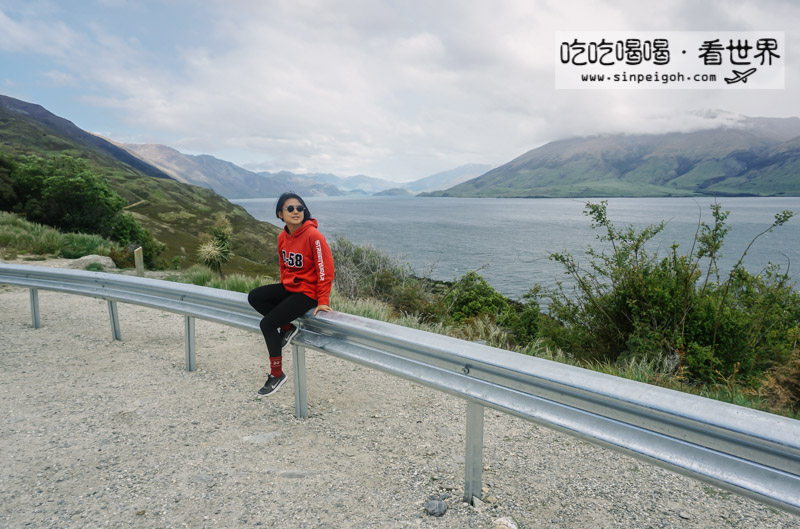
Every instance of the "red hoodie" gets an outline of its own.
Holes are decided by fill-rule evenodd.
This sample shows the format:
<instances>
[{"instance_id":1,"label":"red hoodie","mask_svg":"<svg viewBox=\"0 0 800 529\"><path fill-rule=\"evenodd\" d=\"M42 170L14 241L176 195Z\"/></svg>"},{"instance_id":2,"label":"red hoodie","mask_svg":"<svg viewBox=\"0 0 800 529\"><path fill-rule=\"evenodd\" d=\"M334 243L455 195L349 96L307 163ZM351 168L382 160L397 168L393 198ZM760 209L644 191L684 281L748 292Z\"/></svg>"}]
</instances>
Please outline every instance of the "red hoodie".
<instances>
[{"instance_id":1,"label":"red hoodie","mask_svg":"<svg viewBox=\"0 0 800 529\"><path fill-rule=\"evenodd\" d=\"M319 305L329 305L331 288L334 275L334 265L331 251L324 237L317 229L318 225L316 218L304 222L292 235L284 228L280 233L278 239L278 246L281 282L288 291L303 293L316 300Z\"/></svg>"}]
</instances>

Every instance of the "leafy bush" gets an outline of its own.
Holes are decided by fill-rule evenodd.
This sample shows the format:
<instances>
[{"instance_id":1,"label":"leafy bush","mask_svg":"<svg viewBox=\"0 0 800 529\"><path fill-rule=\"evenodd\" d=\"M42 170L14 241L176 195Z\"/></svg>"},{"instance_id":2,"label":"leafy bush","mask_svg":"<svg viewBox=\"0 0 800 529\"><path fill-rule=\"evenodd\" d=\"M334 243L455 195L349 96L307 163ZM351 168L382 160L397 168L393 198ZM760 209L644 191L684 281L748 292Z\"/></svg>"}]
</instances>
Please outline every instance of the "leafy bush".
<instances>
[{"instance_id":1,"label":"leafy bush","mask_svg":"<svg viewBox=\"0 0 800 529\"><path fill-rule=\"evenodd\" d=\"M510 301L510 306L513 310L506 311L499 319L499 323L510 330L511 335L516 343L523 345L536 341L538 339L540 322L543 317L539 301L542 294L542 288L537 285L528 292L524 294L521 301Z\"/></svg>"},{"instance_id":2,"label":"leafy bush","mask_svg":"<svg viewBox=\"0 0 800 529\"><path fill-rule=\"evenodd\" d=\"M506 313L509 309L509 304L507 299L493 288L476 271L470 271L461 277L444 297L445 302L452 318L456 321L462 321L468 318L480 315L497 315Z\"/></svg>"},{"instance_id":3,"label":"leafy bush","mask_svg":"<svg viewBox=\"0 0 800 529\"><path fill-rule=\"evenodd\" d=\"M47 159L31 156L22 157L18 163L7 159L0 159L0 207L23 215L30 221L54 227L63 232L94 234L117 241L123 248L116 250L120 262L126 261L127 245L142 245L145 263L154 269L159 255L166 247L159 242L128 213L122 211L126 201L110 188L106 180L95 174L85 160L63 155ZM67 248L66 252L72 256L84 250ZM52 253L52 245L45 245L45 252Z\"/></svg>"},{"instance_id":4,"label":"leafy bush","mask_svg":"<svg viewBox=\"0 0 800 529\"><path fill-rule=\"evenodd\" d=\"M648 252L645 246L663 227L663 222L638 231L632 227L618 229L607 218L605 201L598 204L588 203L584 212L593 219L592 227L603 230L598 239L610 245L610 252L588 249L589 267L584 271L570 254L553 253L550 258L562 263L575 282L574 291L568 292L562 285L548 294L551 299L548 315L539 320L540 335L551 345L571 351L581 359L614 362L645 358L670 358L676 366L680 375L699 382L714 382L739 377L744 383L752 383L769 367L786 362L795 347L786 337L790 330L797 328L800 311L800 295L791 288L788 276L772 265L762 275L752 275L740 267L749 246L727 277L720 278L717 261L727 228L724 223L727 216L716 204L712 206L713 227L703 223L696 238L697 254L678 255L678 245L672 245L670 256L662 258ZM762 234L784 224L793 215L786 211L777 215L774 222ZM701 267L700 258L708 258L707 266Z\"/></svg>"},{"instance_id":5,"label":"leafy bush","mask_svg":"<svg viewBox=\"0 0 800 529\"><path fill-rule=\"evenodd\" d=\"M115 218L125 204L124 200L112 190L107 182L94 174L86 161L66 156L58 156L48 159L28 156L22 158L13 174L15 190L20 203L14 208L24 213L29 220L56 227L65 232L97 233L106 236L110 236Z\"/></svg>"},{"instance_id":6,"label":"leafy bush","mask_svg":"<svg viewBox=\"0 0 800 529\"><path fill-rule=\"evenodd\" d=\"M156 240L150 231L142 227L129 212L121 212L115 217L112 229L111 238L122 246L117 251L120 263L127 267L133 266L133 257L132 253L139 245L142 249L143 260L146 267L152 269L162 268L158 256L166 249L166 245Z\"/></svg>"}]
</instances>

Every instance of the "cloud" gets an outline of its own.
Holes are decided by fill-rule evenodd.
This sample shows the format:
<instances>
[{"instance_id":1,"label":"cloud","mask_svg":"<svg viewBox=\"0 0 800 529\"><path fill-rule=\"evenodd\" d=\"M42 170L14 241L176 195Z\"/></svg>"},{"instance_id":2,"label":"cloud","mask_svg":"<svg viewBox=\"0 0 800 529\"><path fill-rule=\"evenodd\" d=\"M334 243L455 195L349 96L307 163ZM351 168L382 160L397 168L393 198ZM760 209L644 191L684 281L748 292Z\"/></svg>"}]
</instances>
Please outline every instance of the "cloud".
<instances>
[{"instance_id":1,"label":"cloud","mask_svg":"<svg viewBox=\"0 0 800 529\"><path fill-rule=\"evenodd\" d=\"M103 0L87 15L72 19L65 10L39 16L0 10L0 53L41 53L56 61L44 73L51 80L80 83L80 104L104 109L115 118L117 136L167 144L192 154L207 153L262 170L290 169L349 174L364 173L387 178L414 179L470 162L498 165L545 142L570 136L612 132L645 132L716 126L725 120L698 117L690 112L716 107L747 115L797 115L796 94L789 89L772 93L689 90L554 90L554 31L559 30L688 30L710 24L717 30L779 29L800 16L796 4L777 1L676 2L647 4L630 0L558 2L553 0L402 2L300 0L292 2L232 0L198 4L179 0L168 5L145 2L132 9L125 1ZM787 86L798 86L796 69L787 74ZM138 17L145 24L130 24L129 17ZM183 20L173 27L158 21Z\"/></svg>"},{"instance_id":2,"label":"cloud","mask_svg":"<svg viewBox=\"0 0 800 529\"><path fill-rule=\"evenodd\" d=\"M40 54L63 58L67 56L69 50L78 45L80 39L79 35L64 23L59 21L46 21L24 18L20 21L13 19L0 9L0 51L5 52Z\"/></svg>"},{"instance_id":3,"label":"cloud","mask_svg":"<svg viewBox=\"0 0 800 529\"><path fill-rule=\"evenodd\" d=\"M52 71L43 72L43 76L56 86L65 86L74 87L79 85L78 79L73 75L69 73L61 71L52 70Z\"/></svg>"}]
</instances>

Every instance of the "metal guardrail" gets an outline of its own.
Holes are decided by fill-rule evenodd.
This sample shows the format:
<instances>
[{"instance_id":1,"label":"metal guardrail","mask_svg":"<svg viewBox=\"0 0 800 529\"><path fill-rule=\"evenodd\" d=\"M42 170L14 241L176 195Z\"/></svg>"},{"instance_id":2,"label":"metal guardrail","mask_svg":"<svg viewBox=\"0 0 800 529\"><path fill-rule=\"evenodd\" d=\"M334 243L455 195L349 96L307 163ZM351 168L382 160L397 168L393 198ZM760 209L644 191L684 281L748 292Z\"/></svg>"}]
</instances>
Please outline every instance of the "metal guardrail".
<instances>
[{"instance_id":1,"label":"metal guardrail","mask_svg":"<svg viewBox=\"0 0 800 529\"><path fill-rule=\"evenodd\" d=\"M320 351L401 377L467 400L467 431L464 500L480 497L481 484L484 408L490 407L610 448L796 514L800 514L800 421L770 414L486 346L332 311L299 319L302 330L293 342L296 416L308 417L305 348ZM195 370L194 317L258 332L260 316L248 305L245 294L183 284L112 274L0 264L0 282L31 288L32 326L41 325L37 291L43 289L108 299L113 340L121 337L115 302L132 303L185 315L187 370Z\"/></svg>"}]
</instances>

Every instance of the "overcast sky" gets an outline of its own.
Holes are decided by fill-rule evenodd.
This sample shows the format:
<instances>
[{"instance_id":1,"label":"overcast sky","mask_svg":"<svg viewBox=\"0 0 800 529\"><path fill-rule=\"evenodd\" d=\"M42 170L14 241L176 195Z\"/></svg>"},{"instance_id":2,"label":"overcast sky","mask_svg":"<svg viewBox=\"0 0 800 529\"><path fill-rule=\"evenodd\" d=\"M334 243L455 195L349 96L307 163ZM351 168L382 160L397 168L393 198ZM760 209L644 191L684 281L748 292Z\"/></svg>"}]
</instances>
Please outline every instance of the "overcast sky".
<instances>
[{"instance_id":1,"label":"overcast sky","mask_svg":"<svg viewBox=\"0 0 800 529\"><path fill-rule=\"evenodd\" d=\"M133 0L0 0L0 93L41 105L84 129L127 143L162 143L188 154L209 154L252 170L364 174L404 182L469 163L502 164L546 142L572 136L609 132L667 131L714 125L714 119L698 117L698 113L710 108L751 116L788 117L800 115L799 45L800 3L794 0L715 1L465 0L342 1L194 0L137 1ZM786 39L785 89L779 90L688 89L560 90L555 89L556 31L783 31Z\"/></svg>"}]
</instances>

